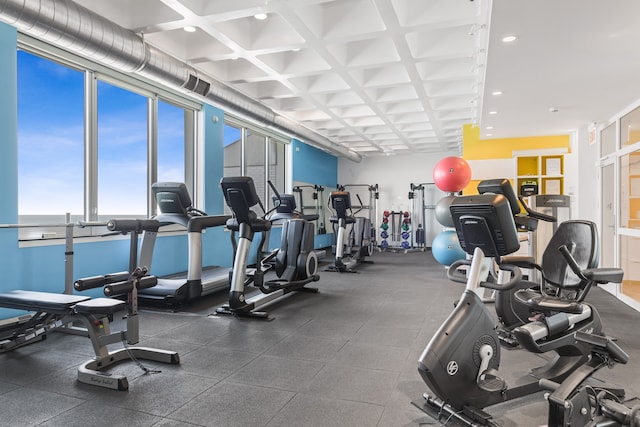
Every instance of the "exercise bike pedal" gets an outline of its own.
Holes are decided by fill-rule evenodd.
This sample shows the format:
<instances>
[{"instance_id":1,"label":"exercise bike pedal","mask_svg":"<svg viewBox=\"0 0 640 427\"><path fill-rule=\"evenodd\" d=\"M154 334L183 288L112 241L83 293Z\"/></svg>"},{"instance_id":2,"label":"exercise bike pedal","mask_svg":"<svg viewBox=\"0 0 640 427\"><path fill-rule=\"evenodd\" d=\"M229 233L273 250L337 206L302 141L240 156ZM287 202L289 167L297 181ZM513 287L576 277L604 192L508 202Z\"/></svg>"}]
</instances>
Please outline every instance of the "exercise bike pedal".
<instances>
[{"instance_id":1,"label":"exercise bike pedal","mask_svg":"<svg viewBox=\"0 0 640 427\"><path fill-rule=\"evenodd\" d=\"M505 380L497 375L498 372L494 369L489 369L482 374L477 382L478 387L483 390L489 392L498 392L506 390L507 386Z\"/></svg>"}]
</instances>

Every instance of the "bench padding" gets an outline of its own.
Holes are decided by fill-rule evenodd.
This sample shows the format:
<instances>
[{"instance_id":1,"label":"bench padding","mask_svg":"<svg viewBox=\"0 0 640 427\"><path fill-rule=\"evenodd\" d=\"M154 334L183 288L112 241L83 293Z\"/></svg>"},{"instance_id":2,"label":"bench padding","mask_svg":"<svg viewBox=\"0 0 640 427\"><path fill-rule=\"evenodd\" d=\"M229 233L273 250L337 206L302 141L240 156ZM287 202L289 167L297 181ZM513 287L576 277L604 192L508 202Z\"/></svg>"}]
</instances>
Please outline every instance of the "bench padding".
<instances>
[{"instance_id":1,"label":"bench padding","mask_svg":"<svg viewBox=\"0 0 640 427\"><path fill-rule=\"evenodd\" d=\"M90 297L83 296L53 293L21 290L16 290L4 293L0 293L0 306L7 308L18 309L30 311L39 311L51 313L60 313L64 314L70 311L72 307L81 302L90 300Z\"/></svg>"},{"instance_id":2,"label":"bench padding","mask_svg":"<svg viewBox=\"0 0 640 427\"><path fill-rule=\"evenodd\" d=\"M125 308L126 304L124 301L120 300L105 298L94 298L79 303L74 306L74 311L79 314L112 314Z\"/></svg>"}]
</instances>

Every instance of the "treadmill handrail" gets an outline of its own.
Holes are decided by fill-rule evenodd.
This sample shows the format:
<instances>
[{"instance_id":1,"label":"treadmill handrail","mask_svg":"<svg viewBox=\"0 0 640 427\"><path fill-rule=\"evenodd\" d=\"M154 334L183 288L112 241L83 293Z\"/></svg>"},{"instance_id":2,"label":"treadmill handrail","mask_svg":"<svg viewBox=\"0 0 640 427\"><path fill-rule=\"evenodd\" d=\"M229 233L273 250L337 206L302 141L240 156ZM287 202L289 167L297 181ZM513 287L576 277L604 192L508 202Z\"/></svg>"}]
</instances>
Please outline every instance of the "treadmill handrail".
<instances>
[{"instance_id":1,"label":"treadmill handrail","mask_svg":"<svg viewBox=\"0 0 640 427\"><path fill-rule=\"evenodd\" d=\"M231 217L231 215L211 215L207 216L200 216L191 218L188 223L187 228L187 232L200 232L204 229L212 227L224 226Z\"/></svg>"}]
</instances>

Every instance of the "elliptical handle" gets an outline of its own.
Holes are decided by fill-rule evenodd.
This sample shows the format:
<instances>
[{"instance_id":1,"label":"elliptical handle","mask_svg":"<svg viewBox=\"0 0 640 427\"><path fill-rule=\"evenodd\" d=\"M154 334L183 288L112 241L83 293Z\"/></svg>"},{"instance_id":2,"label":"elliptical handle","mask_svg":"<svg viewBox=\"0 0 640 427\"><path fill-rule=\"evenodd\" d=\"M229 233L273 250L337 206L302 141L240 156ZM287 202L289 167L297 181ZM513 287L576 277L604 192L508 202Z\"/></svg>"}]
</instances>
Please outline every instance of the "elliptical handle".
<instances>
[{"instance_id":1,"label":"elliptical handle","mask_svg":"<svg viewBox=\"0 0 640 427\"><path fill-rule=\"evenodd\" d=\"M503 263L498 265L499 269L511 272L511 278L505 283L500 283L484 282L480 283L480 286L486 288L496 290L509 290L513 288L522 281L522 270L518 267L514 265L508 264Z\"/></svg>"},{"instance_id":2,"label":"elliptical handle","mask_svg":"<svg viewBox=\"0 0 640 427\"><path fill-rule=\"evenodd\" d=\"M358 200L360 204L360 208L355 212L351 215L355 215L357 214L362 210L364 209L364 205L358 193L356 193L356 197Z\"/></svg>"},{"instance_id":3,"label":"elliptical handle","mask_svg":"<svg viewBox=\"0 0 640 427\"><path fill-rule=\"evenodd\" d=\"M279 203L281 202L281 196L280 194L273 183L272 184L271 180L267 180L267 182L269 186L274 193ZM295 189L294 190L295 192Z\"/></svg>"},{"instance_id":4,"label":"elliptical handle","mask_svg":"<svg viewBox=\"0 0 640 427\"><path fill-rule=\"evenodd\" d=\"M534 211L531 209L529 207L524 200L522 196L518 196L518 199L524 208L528 216L535 219L540 220L547 222L557 222L557 218L553 216Z\"/></svg>"}]
</instances>

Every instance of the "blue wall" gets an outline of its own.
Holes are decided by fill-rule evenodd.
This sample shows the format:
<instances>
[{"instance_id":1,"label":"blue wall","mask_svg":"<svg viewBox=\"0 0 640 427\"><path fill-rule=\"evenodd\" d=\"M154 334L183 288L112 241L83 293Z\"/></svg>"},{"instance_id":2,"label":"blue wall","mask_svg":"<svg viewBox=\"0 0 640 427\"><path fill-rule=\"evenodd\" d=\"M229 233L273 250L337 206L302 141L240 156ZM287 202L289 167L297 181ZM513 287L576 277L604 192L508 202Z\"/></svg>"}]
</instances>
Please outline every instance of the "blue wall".
<instances>
[{"instance_id":1,"label":"blue wall","mask_svg":"<svg viewBox=\"0 0 640 427\"><path fill-rule=\"evenodd\" d=\"M0 205L0 223L13 224L18 223L17 118L17 66L16 62L17 32L13 27L0 23L0 88L0 182L0 192L3 196L3 201ZM19 247L17 229L0 229L0 292L16 289L63 292L65 275L64 242L42 246ZM210 214L222 214L224 201L219 185L223 172L224 149L223 145L224 129L224 113L219 109L205 104L203 111L204 146L202 159L204 208ZM128 269L129 239L94 242L75 241L73 279ZM334 188L337 183L337 157L293 139L292 144L293 179ZM187 266L187 236L164 236L157 239L152 268L154 274L163 275L185 270ZM203 265L231 266L233 254L228 232L221 227L206 231L203 237ZM10 317L18 313L13 310L0 309L0 318ZM101 291L95 290L88 295L98 296Z\"/></svg>"},{"instance_id":2,"label":"blue wall","mask_svg":"<svg viewBox=\"0 0 640 427\"><path fill-rule=\"evenodd\" d=\"M203 110L204 135L203 184L204 182L205 210L210 215L218 215L224 213L224 197L220 185L224 169L224 114L222 110L206 104ZM224 227L219 227L207 230L203 237L203 265L213 265L232 266L233 252L229 232L224 231Z\"/></svg>"},{"instance_id":3,"label":"blue wall","mask_svg":"<svg viewBox=\"0 0 640 427\"><path fill-rule=\"evenodd\" d=\"M16 49L17 41L17 31L13 27L0 23L0 84L0 192L3 196L3 201L0 205L0 223L17 223L17 218L17 122L17 87L16 83L17 69ZM16 229L1 229L0 234L0 290L4 290L20 282L17 248L18 233ZM0 309L0 317L6 317L15 311Z\"/></svg>"},{"instance_id":4,"label":"blue wall","mask_svg":"<svg viewBox=\"0 0 640 427\"><path fill-rule=\"evenodd\" d=\"M337 187L338 158L321 150L306 144L296 139L292 139L292 179L295 181L300 181L332 188Z\"/></svg>"},{"instance_id":5,"label":"blue wall","mask_svg":"<svg viewBox=\"0 0 640 427\"><path fill-rule=\"evenodd\" d=\"M334 156L314 147L308 145L296 139L292 139L292 180L319 185L329 188L335 188L337 185L337 179L338 159ZM331 246L333 243L333 233L321 235L315 235L315 248L322 248Z\"/></svg>"},{"instance_id":6,"label":"blue wall","mask_svg":"<svg viewBox=\"0 0 640 427\"><path fill-rule=\"evenodd\" d=\"M0 23L0 102L0 193L4 197L0 207L0 224L14 224L18 222L17 119L17 65L16 61L17 33L14 27ZM31 247L19 247L17 229L0 229L0 292L16 289L34 290L52 292L63 292L65 276L65 243ZM223 210L223 199L219 184L223 170L223 111L205 104L203 111L204 135L203 159L205 210L211 214L221 214ZM128 266L129 239L96 242L74 242L74 266L73 279L82 277L126 270ZM157 239L153 260L152 268L153 274L162 275L187 270L187 236L166 236ZM220 228L206 231L203 240L203 265L214 265L231 266L232 255L229 235ZM20 312L14 310L0 309L0 318L12 317ZM86 295L100 296L101 290L91 290Z\"/></svg>"}]
</instances>

